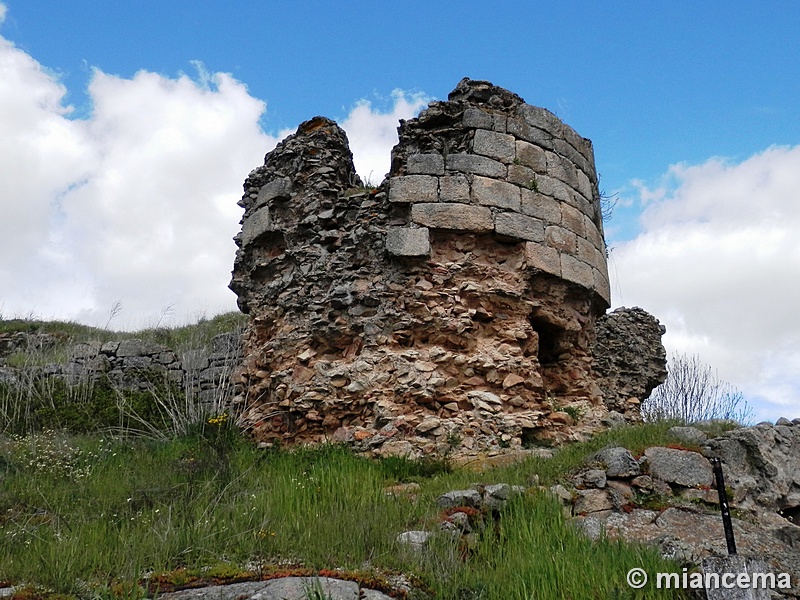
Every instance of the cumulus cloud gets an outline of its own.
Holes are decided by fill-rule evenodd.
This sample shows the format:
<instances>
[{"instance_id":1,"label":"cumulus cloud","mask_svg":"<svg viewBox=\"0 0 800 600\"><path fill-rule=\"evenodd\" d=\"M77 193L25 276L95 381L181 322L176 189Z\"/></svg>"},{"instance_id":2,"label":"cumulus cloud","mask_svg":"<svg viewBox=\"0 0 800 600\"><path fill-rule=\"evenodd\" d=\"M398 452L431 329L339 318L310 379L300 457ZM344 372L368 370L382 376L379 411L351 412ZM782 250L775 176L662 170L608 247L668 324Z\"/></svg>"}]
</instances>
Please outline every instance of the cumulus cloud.
<instances>
[{"instance_id":1,"label":"cumulus cloud","mask_svg":"<svg viewBox=\"0 0 800 600\"><path fill-rule=\"evenodd\" d=\"M54 74L8 40L0 37L0 171L5 177L0 192L0 315L69 319L102 326L118 300L124 309L112 326L134 328L154 323L169 306L175 322L235 309L235 297L227 288L235 250L231 238L238 232L241 209L236 205L244 178L289 130L274 136L265 134L258 125L267 105L249 94L244 84L225 73L208 73L200 63L194 63L197 74L171 78L144 70L127 79L94 70L88 90L93 109L86 119L71 118L72 108L64 103L68 91ZM369 101L359 101L342 123L349 135L359 173L378 183L388 169L390 150L396 142L397 119L412 117L424 103L424 98L395 91L388 111L374 109ZM0 20L6 7L0 2Z\"/></svg>"},{"instance_id":2,"label":"cumulus cloud","mask_svg":"<svg viewBox=\"0 0 800 600\"><path fill-rule=\"evenodd\" d=\"M397 129L399 120L413 118L427 104L428 98L423 94L407 94L401 90L393 90L392 95L393 106L389 111L383 112L374 108L371 102L365 99L360 100L341 124L347 135L354 158L354 165L362 179L376 185L380 184L390 168L390 150L398 141Z\"/></svg>"},{"instance_id":3,"label":"cumulus cloud","mask_svg":"<svg viewBox=\"0 0 800 600\"><path fill-rule=\"evenodd\" d=\"M641 232L635 239L616 245L610 257L616 304L639 305L658 316L668 329L664 341L671 350L699 355L719 370L720 377L737 385L756 406L759 416L774 418L782 414L796 416L800 415L800 321L797 317L797 299L800 293L800 196L800 147L772 147L739 163L715 158L697 166L674 165L659 184L649 187L639 183L640 199L647 205L641 216Z\"/></svg>"},{"instance_id":4,"label":"cumulus cloud","mask_svg":"<svg viewBox=\"0 0 800 600\"><path fill-rule=\"evenodd\" d=\"M0 38L0 157L4 181L0 194L0 306L5 316L33 314L101 323L115 301L121 301L130 326L139 326L168 306L183 314L235 309L235 297L226 289L235 248L231 239L236 233L241 211L236 205L244 177L279 140L263 133L258 124L266 104L250 96L244 85L225 73L209 74L202 70L196 80L186 75L173 79L143 70L129 80L95 70L88 90L94 109L88 119L70 119L71 109L63 103L67 91L54 75L6 39Z\"/></svg>"}]
</instances>

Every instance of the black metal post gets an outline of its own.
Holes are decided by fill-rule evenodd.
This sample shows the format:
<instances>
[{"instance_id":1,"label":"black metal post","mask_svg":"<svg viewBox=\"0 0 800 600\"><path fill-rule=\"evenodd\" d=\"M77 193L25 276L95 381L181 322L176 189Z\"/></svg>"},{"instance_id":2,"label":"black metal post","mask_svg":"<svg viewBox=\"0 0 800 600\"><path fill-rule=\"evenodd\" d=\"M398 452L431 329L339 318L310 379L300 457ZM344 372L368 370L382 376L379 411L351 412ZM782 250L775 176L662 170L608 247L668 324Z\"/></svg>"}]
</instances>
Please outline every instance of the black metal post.
<instances>
[{"instance_id":1,"label":"black metal post","mask_svg":"<svg viewBox=\"0 0 800 600\"><path fill-rule=\"evenodd\" d=\"M715 457L710 459L712 464L719 500L720 509L721 513L727 546L728 554L733 555L737 554L731 518L720 459Z\"/></svg>"}]
</instances>

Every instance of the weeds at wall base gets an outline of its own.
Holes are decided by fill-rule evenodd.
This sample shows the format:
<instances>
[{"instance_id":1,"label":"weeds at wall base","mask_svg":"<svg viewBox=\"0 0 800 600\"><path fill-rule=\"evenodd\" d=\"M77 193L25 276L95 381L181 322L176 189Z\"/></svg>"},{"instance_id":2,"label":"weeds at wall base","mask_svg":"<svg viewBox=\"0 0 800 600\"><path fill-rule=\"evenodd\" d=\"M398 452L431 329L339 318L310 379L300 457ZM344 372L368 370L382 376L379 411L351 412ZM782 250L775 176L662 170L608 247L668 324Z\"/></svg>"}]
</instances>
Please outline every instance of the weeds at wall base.
<instances>
[{"instance_id":1,"label":"weeds at wall base","mask_svg":"<svg viewBox=\"0 0 800 600\"><path fill-rule=\"evenodd\" d=\"M76 434L102 430L137 431L143 426L161 431L167 430L174 424L164 405L164 399L178 397L181 392L162 380L155 373L150 379L155 382L149 390L124 389L104 375L93 379L85 378L72 383L57 377L46 377L31 373L27 379L14 384L0 383L0 432L23 433L41 430L45 428L57 429Z\"/></svg>"}]
</instances>

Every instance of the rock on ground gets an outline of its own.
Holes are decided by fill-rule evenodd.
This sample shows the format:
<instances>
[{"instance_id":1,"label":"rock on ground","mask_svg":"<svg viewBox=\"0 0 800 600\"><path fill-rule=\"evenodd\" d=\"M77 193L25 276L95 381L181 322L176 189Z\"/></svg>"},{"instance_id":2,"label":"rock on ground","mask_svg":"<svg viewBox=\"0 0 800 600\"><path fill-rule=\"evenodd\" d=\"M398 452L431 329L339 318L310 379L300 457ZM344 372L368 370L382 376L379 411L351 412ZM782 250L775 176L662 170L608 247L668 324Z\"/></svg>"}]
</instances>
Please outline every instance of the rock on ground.
<instances>
[{"instance_id":1,"label":"rock on ground","mask_svg":"<svg viewBox=\"0 0 800 600\"><path fill-rule=\"evenodd\" d=\"M367 589L360 590L357 583L332 578L294 577L287 577L263 582L249 582L185 590L158 595L161 600L307 600L310 596L309 591L320 590L326 600L391 600L391 597L379 591Z\"/></svg>"},{"instance_id":2,"label":"rock on ground","mask_svg":"<svg viewBox=\"0 0 800 600\"><path fill-rule=\"evenodd\" d=\"M712 467L709 460L699 453L677 449L658 447L652 447L645 450L648 466L651 476L666 482L686 487L710 486L714 483Z\"/></svg>"}]
</instances>

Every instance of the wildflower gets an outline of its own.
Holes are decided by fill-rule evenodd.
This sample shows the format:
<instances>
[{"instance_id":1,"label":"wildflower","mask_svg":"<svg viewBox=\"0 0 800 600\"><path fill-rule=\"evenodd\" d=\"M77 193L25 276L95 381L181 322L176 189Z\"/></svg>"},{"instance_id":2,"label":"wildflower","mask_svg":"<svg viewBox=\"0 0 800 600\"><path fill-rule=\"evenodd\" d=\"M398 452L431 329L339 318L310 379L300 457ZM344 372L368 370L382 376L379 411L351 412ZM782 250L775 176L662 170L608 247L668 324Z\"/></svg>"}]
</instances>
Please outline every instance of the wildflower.
<instances>
[{"instance_id":1,"label":"wildflower","mask_svg":"<svg viewBox=\"0 0 800 600\"><path fill-rule=\"evenodd\" d=\"M260 539L265 539L268 537L274 537L276 536L276 532L263 529L259 529L259 530L256 535Z\"/></svg>"}]
</instances>

